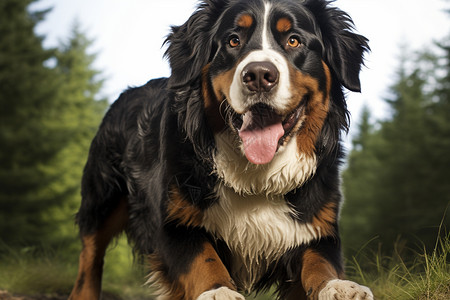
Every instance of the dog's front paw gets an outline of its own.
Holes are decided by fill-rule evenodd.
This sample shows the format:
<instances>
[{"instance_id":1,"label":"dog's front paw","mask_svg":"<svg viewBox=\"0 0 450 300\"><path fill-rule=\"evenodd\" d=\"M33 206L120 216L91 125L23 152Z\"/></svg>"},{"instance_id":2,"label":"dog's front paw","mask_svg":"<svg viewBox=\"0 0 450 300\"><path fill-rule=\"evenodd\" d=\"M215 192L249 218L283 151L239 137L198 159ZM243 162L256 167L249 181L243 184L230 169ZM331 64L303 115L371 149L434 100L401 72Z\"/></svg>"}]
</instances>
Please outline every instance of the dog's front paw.
<instances>
[{"instance_id":1,"label":"dog's front paw","mask_svg":"<svg viewBox=\"0 0 450 300\"><path fill-rule=\"evenodd\" d=\"M226 287L223 287L216 289L205 292L200 295L197 299L198 300L245 300L245 298L240 294Z\"/></svg>"},{"instance_id":2,"label":"dog's front paw","mask_svg":"<svg viewBox=\"0 0 450 300\"><path fill-rule=\"evenodd\" d=\"M374 300L373 295L370 289L364 286L359 285L355 282L344 280L330 280L327 284L320 292L318 298L320 300L345 300L349 299L356 300Z\"/></svg>"}]
</instances>

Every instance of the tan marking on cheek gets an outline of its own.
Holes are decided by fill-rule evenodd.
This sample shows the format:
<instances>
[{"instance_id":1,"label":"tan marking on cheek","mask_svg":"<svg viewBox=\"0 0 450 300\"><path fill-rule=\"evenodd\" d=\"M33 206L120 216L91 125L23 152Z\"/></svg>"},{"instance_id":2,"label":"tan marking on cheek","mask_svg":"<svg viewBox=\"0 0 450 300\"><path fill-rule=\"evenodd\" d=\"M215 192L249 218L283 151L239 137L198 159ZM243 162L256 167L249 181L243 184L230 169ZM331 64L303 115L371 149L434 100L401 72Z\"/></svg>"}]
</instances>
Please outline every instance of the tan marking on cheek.
<instances>
[{"instance_id":1,"label":"tan marking on cheek","mask_svg":"<svg viewBox=\"0 0 450 300\"><path fill-rule=\"evenodd\" d=\"M234 75L236 69L234 68L230 70L218 75L214 77L212 81L213 89L215 94L218 99L225 97L225 98L229 99L229 94Z\"/></svg>"},{"instance_id":2,"label":"tan marking on cheek","mask_svg":"<svg viewBox=\"0 0 450 300\"><path fill-rule=\"evenodd\" d=\"M297 143L299 152L313 157L315 150L315 144L322 128L328 113L329 105L329 98L328 93L324 96L323 91L319 90L319 84L318 80L297 70L291 69L290 71L292 75L291 78L292 86L295 87L295 97L292 98L291 103L292 110L294 109L299 105L301 101L305 101L305 96L308 95L307 106L304 108L305 112L304 121L297 135Z\"/></svg>"},{"instance_id":3,"label":"tan marking on cheek","mask_svg":"<svg viewBox=\"0 0 450 300\"><path fill-rule=\"evenodd\" d=\"M289 102L287 110L292 111L297 108L300 104L303 99L304 101L304 96L311 93L311 89L312 90L316 89L317 81L310 76L305 75L293 67L289 65L289 70L291 86L291 95L293 95Z\"/></svg>"},{"instance_id":4,"label":"tan marking on cheek","mask_svg":"<svg viewBox=\"0 0 450 300\"><path fill-rule=\"evenodd\" d=\"M212 245L206 242L203 247L203 251L196 257L192 263L188 273L180 276L179 281L185 292L185 299L195 299L206 291L220 287L227 287L233 290L237 290L228 272Z\"/></svg>"},{"instance_id":5,"label":"tan marking on cheek","mask_svg":"<svg viewBox=\"0 0 450 300\"><path fill-rule=\"evenodd\" d=\"M233 68L229 70L216 75L211 79L211 82L213 93L216 99L220 100L218 101L216 100L220 109L221 116L220 117L223 121L223 116L225 116L227 106L221 103L226 100L228 104L232 107L231 103L230 90L231 86L233 83L234 78L237 68L246 57L243 57L234 64Z\"/></svg>"},{"instance_id":6,"label":"tan marking on cheek","mask_svg":"<svg viewBox=\"0 0 450 300\"><path fill-rule=\"evenodd\" d=\"M200 227L202 223L203 219L203 214L201 210L195 207L185 199L177 187L173 187L170 192L170 201L167 209L168 215L166 220L170 222L173 221L177 222L178 224L190 227Z\"/></svg>"},{"instance_id":7,"label":"tan marking on cheek","mask_svg":"<svg viewBox=\"0 0 450 300\"><path fill-rule=\"evenodd\" d=\"M276 27L277 31L281 32L279 33L284 33L290 31L292 27L292 23L289 19L285 18L280 18L277 22Z\"/></svg>"},{"instance_id":8,"label":"tan marking on cheek","mask_svg":"<svg viewBox=\"0 0 450 300\"><path fill-rule=\"evenodd\" d=\"M298 146L301 153L305 153L306 155L313 156L315 151L315 145L320 133L327 115L328 111L328 103L324 104L322 102L322 94L313 96L311 100L306 109L307 111L306 119L297 137Z\"/></svg>"},{"instance_id":9,"label":"tan marking on cheek","mask_svg":"<svg viewBox=\"0 0 450 300\"><path fill-rule=\"evenodd\" d=\"M211 87L211 82L209 74L209 70L210 66L208 65L202 69L202 94L204 102L205 112L208 123L214 133L220 132L225 128L225 123L222 117L221 112L220 102L217 100L219 99L214 91L212 85Z\"/></svg>"},{"instance_id":10,"label":"tan marking on cheek","mask_svg":"<svg viewBox=\"0 0 450 300\"><path fill-rule=\"evenodd\" d=\"M236 71L237 65L240 63L237 63L235 67L232 69L220 74L216 76L212 79L212 87L214 91L214 93L217 99L221 99L227 101L229 105L231 105L230 94L230 88L233 81L234 75ZM226 106L221 107L224 109L225 107Z\"/></svg>"},{"instance_id":11,"label":"tan marking on cheek","mask_svg":"<svg viewBox=\"0 0 450 300\"><path fill-rule=\"evenodd\" d=\"M251 15L245 14L239 18L237 22L238 26L245 28L250 28L252 26L253 22L253 17Z\"/></svg>"},{"instance_id":12,"label":"tan marking on cheek","mask_svg":"<svg viewBox=\"0 0 450 300\"><path fill-rule=\"evenodd\" d=\"M339 278L339 275L334 267L323 256L311 249L307 249L304 254L302 260L303 264L301 275L301 279L304 289L309 295L309 299L317 299L319 291L325 286L328 281Z\"/></svg>"},{"instance_id":13,"label":"tan marking on cheek","mask_svg":"<svg viewBox=\"0 0 450 300\"><path fill-rule=\"evenodd\" d=\"M325 236L334 236L335 234L335 230L333 225L336 223L336 204L331 202L329 203L328 203L321 209L317 215L313 217L312 225L316 228L320 228L320 234L322 237Z\"/></svg>"}]
</instances>

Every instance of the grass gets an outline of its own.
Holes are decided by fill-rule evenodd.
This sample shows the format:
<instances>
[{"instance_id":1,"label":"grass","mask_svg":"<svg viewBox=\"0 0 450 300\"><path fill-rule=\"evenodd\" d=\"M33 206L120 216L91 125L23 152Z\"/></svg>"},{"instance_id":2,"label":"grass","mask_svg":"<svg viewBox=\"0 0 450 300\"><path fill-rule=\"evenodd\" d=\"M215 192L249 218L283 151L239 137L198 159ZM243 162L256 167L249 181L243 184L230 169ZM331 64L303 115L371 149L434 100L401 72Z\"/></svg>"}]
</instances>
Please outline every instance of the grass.
<instances>
[{"instance_id":1,"label":"grass","mask_svg":"<svg viewBox=\"0 0 450 300\"><path fill-rule=\"evenodd\" d=\"M439 239L430 254L424 249L416 253L412 259L406 259L401 256L405 245L399 242L391 256L382 256L380 251L362 251L349 260L347 271L349 279L368 286L373 290L376 299L398 299L439 300L450 299L450 234ZM21 252L17 252L4 246L0 250L0 290L7 290L12 293L33 294L58 294L67 295L70 291L76 276L77 268L77 261L73 257L69 258L62 256L56 251L40 251L25 249ZM125 299L151 299L148 287L143 287L144 277L143 271L133 267L133 257L125 239L121 239L107 254L103 282L103 288L105 292L119 296ZM261 295L257 297L247 299L262 300L274 299L269 295Z\"/></svg>"},{"instance_id":2,"label":"grass","mask_svg":"<svg viewBox=\"0 0 450 300\"><path fill-rule=\"evenodd\" d=\"M393 299L404 300L408 299L423 300L441 300L450 299L450 234L438 239L434 248L429 254L424 246L420 252L415 251L414 259L404 259L402 256L404 246L401 242L396 243L393 255L389 256L380 255L381 251L364 253L360 252L349 262L347 270L350 279L370 287L374 293L375 299Z\"/></svg>"},{"instance_id":3,"label":"grass","mask_svg":"<svg viewBox=\"0 0 450 300\"><path fill-rule=\"evenodd\" d=\"M51 295L56 294L69 295L76 278L78 265L78 259L76 255L69 255L56 250L54 251L30 249L24 249L18 252L4 245L0 245L0 290L5 290L11 293L31 295L38 294ZM128 246L125 238L121 238L117 242L111 249L109 249L105 258L105 265L103 279L103 291L108 294L117 295L125 299L153 299L150 295L149 288L144 285L144 278L143 273L133 262L133 258L130 247Z\"/></svg>"},{"instance_id":4,"label":"grass","mask_svg":"<svg viewBox=\"0 0 450 300\"><path fill-rule=\"evenodd\" d=\"M12 292L32 294L35 293L60 293L69 290L72 283L70 278L74 278L76 270L72 265L64 263L56 257L55 252L37 251L33 249L23 249L20 251L15 251L3 245L0 260L0 288Z\"/></svg>"}]
</instances>

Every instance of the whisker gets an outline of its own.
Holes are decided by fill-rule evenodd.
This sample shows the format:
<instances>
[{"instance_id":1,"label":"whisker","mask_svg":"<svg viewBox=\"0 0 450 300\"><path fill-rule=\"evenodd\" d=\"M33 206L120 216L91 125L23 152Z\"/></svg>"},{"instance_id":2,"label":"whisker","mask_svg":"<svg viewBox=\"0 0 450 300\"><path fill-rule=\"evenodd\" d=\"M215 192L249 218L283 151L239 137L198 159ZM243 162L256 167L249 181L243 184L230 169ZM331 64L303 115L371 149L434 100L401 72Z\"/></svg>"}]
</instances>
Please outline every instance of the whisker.
<instances>
[{"instance_id":1,"label":"whisker","mask_svg":"<svg viewBox=\"0 0 450 300\"><path fill-rule=\"evenodd\" d=\"M225 105L226 105L225 110L225 115L227 111L228 108L229 110L229 106L225 98L224 101L223 99L219 106L219 112L223 120L226 124L226 119L224 115L223 116L223 111L222 106Z\"/></svg>"}]
</instances>

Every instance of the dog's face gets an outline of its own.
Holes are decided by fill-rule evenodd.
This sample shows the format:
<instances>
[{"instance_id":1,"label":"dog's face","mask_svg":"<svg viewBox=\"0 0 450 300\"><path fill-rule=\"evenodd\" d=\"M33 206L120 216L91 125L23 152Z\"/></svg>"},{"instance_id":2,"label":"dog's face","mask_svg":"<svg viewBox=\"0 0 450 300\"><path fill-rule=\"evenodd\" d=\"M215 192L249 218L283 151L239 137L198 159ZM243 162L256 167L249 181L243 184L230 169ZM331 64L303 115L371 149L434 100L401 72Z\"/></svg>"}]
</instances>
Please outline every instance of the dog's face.
<instances>
[{"instance_id":1,"label":"dog's face","mask_svg":"<svg viewBox=\"0 0 450 300\"><path fill-rule=\"evenodd\" d=\"M238 1L210 0L202 3L199 10L183 25L174 29L168 40L170 44L167 52L172 68L171 86L176 87L186 85L200 77L202 81L206 114L215 133L225 130L233 133L240 142L239 147L249 162L255 165L264 165L270 163L294 143L298 155L315 159L317 148L338 143L340 129L347 126L346 116L347 112L341 87L354 91L360 91L359 74L364 52L368 50L367 39L352 32L353 25L348 15L334 7L330 7L327 0L302 0L256 0Z\"/></svg>"},{"instance_id":2,"label":"dog's face","mask_svg":"<svg viewBox=\"0 0 450 300\"><path fill-rule=\"evenodd\" d=\"M268 164L278 151L283 151L283 147L294 137L302 140L300 152L312 153L318 130L322 126L328 110L331 81L330 71L322 57L323 46L312 14L299 4L287 2L244 1L231 6L221 17L215 37L218 49L210 65L209 70L216 99L227 102L228 107L226 123L241 138L243 150L248 160L254 164Z\"/></svg>"}]
</instances>

